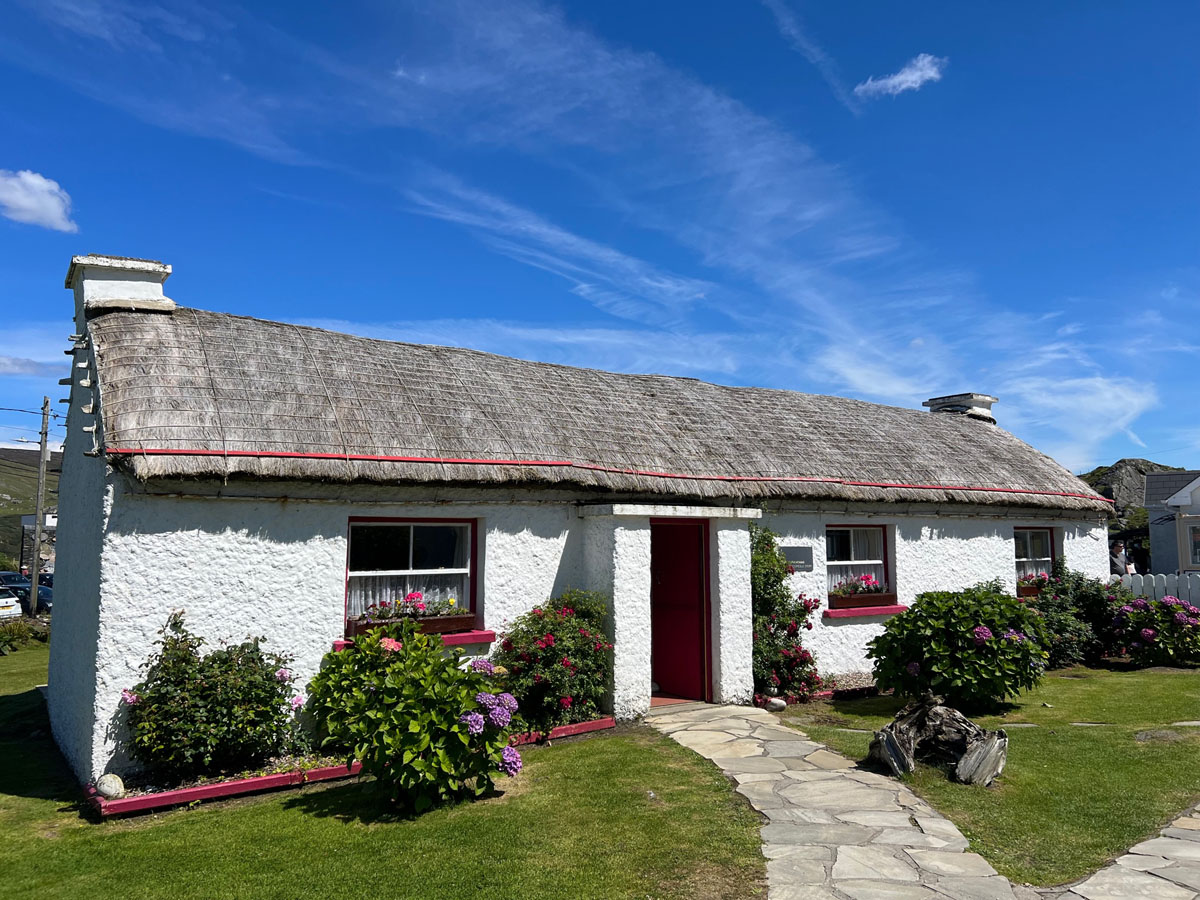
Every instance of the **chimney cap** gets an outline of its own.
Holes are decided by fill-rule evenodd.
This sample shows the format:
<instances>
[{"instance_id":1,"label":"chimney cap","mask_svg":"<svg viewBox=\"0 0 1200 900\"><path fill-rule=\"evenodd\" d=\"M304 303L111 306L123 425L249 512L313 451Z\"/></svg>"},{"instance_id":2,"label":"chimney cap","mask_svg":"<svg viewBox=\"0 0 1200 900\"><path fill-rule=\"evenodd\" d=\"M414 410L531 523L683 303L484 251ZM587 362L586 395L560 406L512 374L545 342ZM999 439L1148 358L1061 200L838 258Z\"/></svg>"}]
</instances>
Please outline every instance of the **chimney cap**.
<instances>
[{"instance_id":1,"label":"chimney cap","mask_svg":"<svg viewBox=\"0 0 1200 900\"><path fill-rule=\"evenodd\" d=\"M172 272L172 267L168 264L155 260L97 254L73 255L65 278L64 287L72 288L79 269L83 267L107 268L117 270L161 275L159 282L165 282Z\"/></svg>"},{"instance_id":2,"label":"chimney cap","mask_svg":"<svg viewBox=\"0 0 1200 900\"><path fill-rule=\"evenodd\" d=\"M996 420L990 411L993 404L999 401L997 397L980 393L968 392L937 397L924 401L922 405L929 408L932 413L949 413L963 415L995 424Z\"/></svg>"}]
</instances>

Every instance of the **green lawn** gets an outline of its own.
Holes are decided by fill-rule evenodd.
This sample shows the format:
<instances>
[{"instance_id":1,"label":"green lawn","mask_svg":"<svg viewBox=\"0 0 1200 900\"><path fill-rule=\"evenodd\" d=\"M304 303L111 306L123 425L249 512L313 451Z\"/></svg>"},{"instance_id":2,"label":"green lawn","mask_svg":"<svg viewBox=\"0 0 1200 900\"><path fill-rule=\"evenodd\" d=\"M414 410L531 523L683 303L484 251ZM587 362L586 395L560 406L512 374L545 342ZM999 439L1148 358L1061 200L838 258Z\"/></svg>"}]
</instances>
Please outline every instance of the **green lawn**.
<instances>
[{"instance_id":1,"label":"green lawn","mask_svg":"<svg viewBox=\"0 0 1200 900\"><path fill-rule=\"evenodd\" d=\"M1170 722L1200 719L1200 671L1158 670L1126 672L1078 668L1050 673L1036 690L1019 698L1004 714L975 719L989 730L1017 722L1037 723L1038 728L1009 728L1008 765L1000 780L988 790L950 782L940 770L921 766L911 779L912 788L958 825L975 849L1012 880L1040 885L1058 884L1084 876L1135 843L1153 835L1173 816L1200 799L1200 728L1171 728ZM875 729L889 721L901 704L889 696L794 707L785 714L788 722L854 759L865 758L871 735L843 731L838 728ZM1139 730L1174 730L1182 740L1136 741ZM1070 722L1108 722L1102 727L1077 727Z\"/></svg>"},{"instance_id":2,"label":"green lawn","mask_svg":"<svg viewBox=\"0 0 1200 900\"><path fill-rule=\"evenodd\" d=\"M393 818L357 785L347 784L207 805L193 809L96 824L78 811L79 790L47 735L44 706L32 686L45 680L47 649L40 645L0 659L0 896L139 900L143 898L470 898L481 897L562 898L734 898L766 896L757 817L710 764L644 727L527 750L525 772L504 782L505 795L407 820Z\"/></svg>"}]
</instances>

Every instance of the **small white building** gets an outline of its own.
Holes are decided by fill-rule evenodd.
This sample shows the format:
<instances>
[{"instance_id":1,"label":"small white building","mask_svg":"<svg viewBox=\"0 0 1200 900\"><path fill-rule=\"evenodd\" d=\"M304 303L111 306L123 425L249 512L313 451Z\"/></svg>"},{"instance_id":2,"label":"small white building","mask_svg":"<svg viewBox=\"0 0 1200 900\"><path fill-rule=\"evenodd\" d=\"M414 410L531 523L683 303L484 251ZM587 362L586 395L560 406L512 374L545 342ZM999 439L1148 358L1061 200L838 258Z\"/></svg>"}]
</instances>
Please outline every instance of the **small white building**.
<instances>
[{"instance_id":1,"label":"small white building","mask_svg":"<svg viewBox=\"0 0 1200 900\"><path fill-rule=\"evenodd\" d=\"M1060 554L1075 569L1106 575L1105 501L1063 468L995 425L983 394L936 399L927 413L841 398L546 365L462 349L389 342L178 306L162 294L170 266L142 259L74 257L65 282L74 292L77 323L62 481L55 615L48 697L54 735L77 775L86 781L129 765L119 752L120 691L132 685L171 609L185 609L189 626L212 642L264 635L271 649L292 654L303 685L367 598L411 590L459 599L476 617L474 630L453 639L480 654L511 619L572 586L610 593L615 642L613 712L628 719L649 709L653 684L673 696L746 703L752 696L749 521L774 529L796 570L792 586L823 603L808 642L825 674L865 670L865 642L921 591L958 588L996 577L1012 588L1019 571L1045 569ZM832 584L869 572L887 587L857 607L827 598Z\"/></svg>"}]
</instances>

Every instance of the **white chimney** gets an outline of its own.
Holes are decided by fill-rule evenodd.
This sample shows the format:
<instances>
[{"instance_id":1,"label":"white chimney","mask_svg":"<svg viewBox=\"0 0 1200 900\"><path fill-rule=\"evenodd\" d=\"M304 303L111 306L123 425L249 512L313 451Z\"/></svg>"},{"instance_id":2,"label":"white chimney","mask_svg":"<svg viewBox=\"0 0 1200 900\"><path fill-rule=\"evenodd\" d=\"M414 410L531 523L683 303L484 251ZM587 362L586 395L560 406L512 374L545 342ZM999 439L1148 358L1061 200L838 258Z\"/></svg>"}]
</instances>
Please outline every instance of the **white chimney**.
<instances>
[{"instance_id":1,"label":"white chimney","mask_svg":"<svg viewBox=\"0 0 1200 900\"><path fill-rule=\"evenodd\" d=\"M998 398L978 393L962 393L958 394L932 398L923 402L923 406L928 407L932 413L945 413L961 415L980 420L995 425L996 421L991 411L992 404L998 402Z\"/></svg>"},{"instance_id":2,"label":"white chimney","mask_svg":"<svg viewBox=\"0 0 1200 900\"><path fill-rule=\"evenodd\" d=\"M65 281L65 287L75 292L75 317L80 333L84 330L86 318L103 312L119 310L136 310L156 312L173 312L176 303L163 295L163 284L172 271L170 265L151 260L90 254L72 257Z\"/></svg>"}]
</instances>

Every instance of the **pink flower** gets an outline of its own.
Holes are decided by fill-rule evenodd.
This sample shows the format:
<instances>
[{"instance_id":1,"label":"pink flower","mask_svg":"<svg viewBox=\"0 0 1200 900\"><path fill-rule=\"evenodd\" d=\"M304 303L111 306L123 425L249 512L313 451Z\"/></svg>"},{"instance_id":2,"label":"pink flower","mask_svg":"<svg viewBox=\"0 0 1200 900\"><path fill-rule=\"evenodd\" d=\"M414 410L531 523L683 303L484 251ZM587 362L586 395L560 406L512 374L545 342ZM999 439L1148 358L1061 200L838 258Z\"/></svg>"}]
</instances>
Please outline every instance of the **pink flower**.
<instances>
[{"instance_id":1,"label":"pink flower","mask_svg":"<svg viewBox=\"0 0 1200 900\"><path fill-rule=\"evenodd\" d=\"M563 697L559 700L561 705L565 708L570 708L573 702L573 698L569 696Z\"/></svg>"},{"instance_id":2,"label":"pink flower","mask_svg":"<svg viewBox=\"0 0 1200 900\"><path fill-rule=\"evenodd\" d=\"M385 650L389 652L395 652L402 649L402 644L400 641L390 638L385 637L380 640L380 646Z\"/></svg>"},{"instance_id":3,"label":"pink flower","mask_svg":"<svg viewBox=\"0 0 1200 900\"><path fill-rule=\"evenodd\" d=\"M292 674L288 668L279 668L274 674L276 679L281 682L291 680Z\"/></svg>"},{"instance_id":4,"label":"pink flower","mask_svg":"<svg viewBox=\"0 0 1200 900\"><path fill-rule=\"evenodd\" d=\"M422 602L418 601L415 604L416 611L423 612L427 609L427 605Z\"/></svg>"},{"instance_id":5,"label":"pink flower","mask_svg":"<svg viewBox=\"0 0 1200 900\"><path fill-rule=\"evenodd\" d=\"M410 602L423 600L423 594L420 592L411 592L405 596L405 600Z\"/></svg>"},{"instance_id":6,"label":"pink flower","mask_svg":"<svg viewBox=\"0 0 1200 900\"><path fill-rule=\"evenodd\" d=\"M295 711L299 710L305 703L305 698L301 695L296 695L291 698L290 703L292 710Z\"/></svg>"},{"instance_id":7,"label":"pink flower","mask_svg":"<svg viewBox=\"0 0 1200 900\"><path fill-rule=\"evenodd\" d=\"M131 706L139 703L140 699L139 695L132 691L127 689L121 691L121 698L124 703Z\"/></svg>"}]
</instances>

